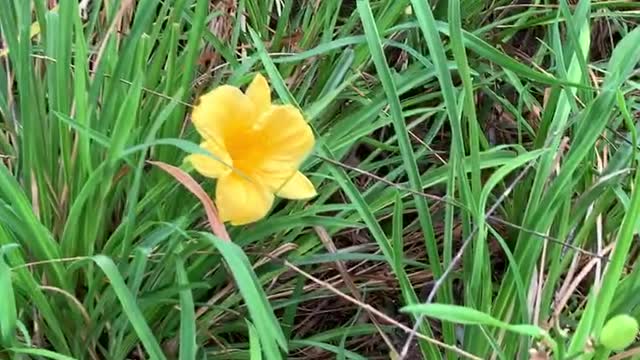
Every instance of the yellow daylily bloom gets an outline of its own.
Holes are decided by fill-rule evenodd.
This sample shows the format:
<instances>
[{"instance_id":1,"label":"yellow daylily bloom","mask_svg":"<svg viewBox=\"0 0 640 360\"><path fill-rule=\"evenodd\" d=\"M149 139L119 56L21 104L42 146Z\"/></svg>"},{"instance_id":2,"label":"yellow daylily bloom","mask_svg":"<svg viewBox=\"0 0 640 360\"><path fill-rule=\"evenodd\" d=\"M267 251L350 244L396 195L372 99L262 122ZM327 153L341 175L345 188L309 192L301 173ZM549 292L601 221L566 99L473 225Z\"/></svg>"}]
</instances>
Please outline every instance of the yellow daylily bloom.
<instances>
[{"instance_id":1,"label":"yellow daylily bloom","mask_svg":"<svg viewBox=\"0 0 640 360\"><path fill-rule=\"evenodd\" d=\"M272 105L270 88L265 78L258 73L244 93L235 86L222 85L201 96L192 113L192 122L203 139L200 146L214 155L216 159L200 154L192 154L186 158L201 175L217 179L215 200L222 221L228 221L235 225L247 224L263 218L269 211L276 196L289 199L307 199L316 195L316 190L308 178L297 170L315 144L313 133L300 111L292 105Z\"/></svg>"}]
</instances>

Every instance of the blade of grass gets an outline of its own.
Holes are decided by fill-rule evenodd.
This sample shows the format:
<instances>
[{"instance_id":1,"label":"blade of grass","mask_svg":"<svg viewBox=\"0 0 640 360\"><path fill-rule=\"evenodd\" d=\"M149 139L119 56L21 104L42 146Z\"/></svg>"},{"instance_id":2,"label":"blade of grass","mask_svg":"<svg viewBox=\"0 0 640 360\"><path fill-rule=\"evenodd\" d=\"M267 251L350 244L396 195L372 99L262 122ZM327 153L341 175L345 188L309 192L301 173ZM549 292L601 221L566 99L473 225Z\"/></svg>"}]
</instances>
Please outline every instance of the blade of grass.
<instances>
[{"instance_id":1,"label":"blade of grass","mask_svg":"<svg viewBox=\"0 0 640 360\"><path fill-rule=\"evenodd\" d=\"M386 58L379 40L379 36L370 6L367 0L358 0L357 4L367 40L377 72L386 94L389 105L393 124L404 165L411 187L418 192L423 186L417 166L414 151L411 144L396 87L387 64ZM425 239L425 243L429 256L429 262L435 277L440 275L442 271L431 218L428 205L425 198L421 196L415 196L416 207ZM449 296L443 295L443 301L450 300Z\"/></svg>"},{"instance_id":2,"label":"blade of grass","mask_svg":"<svg viewBox=\"0 0 640 360\"><path fill-rule=\"evenodd\" d=\"M287 343L281 328L265 295L254 272L248 259L242 250L235 244L231 242L223 240L209 233L202 233L203 238L218 249L227 263L241 294L244 299L257 330L263 350L268 359L280 359L281 355L278 346L283 350L287 351Z\"/></svg>"},{"instance_id":3,"label":"blade of grass","mask_svg":"<svg viewBox=\"0 0 640 360\"><path fill-rule=\"evenodd\" d=\"M166 358L150 327L147 323L142 312L138 306L135 299L126 285L121 275L113 261L109 258L103 255L96 255L91 258L102 270L109 280L113 289L119 300L123 310L137 334L145 349L148 353L150 358L156 360L162 360Z\"/></svg>"},{"instance_id":4,"label":"blade of grass","mask_svg":"<svg viewBox=\"0 0 640 360\"><path fill-rule=\"evenodd\" d=\"M17 244L10 244L0 247L0 288L3 289L3 299L0 303L0 343L2 343L4 347L8 347L12 345L15 336L15 332L17 321L17 312L12 281L12 271L6 263L4 257L4 253L11 248L17 246Z\"/></svg>"},{"instance_id":5,"label":"blade of grass","mask_svg":"<svg viewBox=\"0 0 640 360\"><path fill-rule=\"evenodd\" d=\"M260 344L260 339L255 326L248 321L246 321L247 326L249 329L249 340L250 342L249 346L250 356L250 360L262 360L262 352Z\"/></svg>"},{"instance_id":6,"label":"blade of grass","mask_svg":"<svg viewBox=\"0 0 640 360\"><path fill-rule=\"evenodd\" d=\"M185 270L183 260L178 257L176 260L176 273L178 285L181 287L180 294L180 307L181 311L180 330L179 338L180 342L180 349L179 360L186 360L195 359L197 346L196 341L196 323L193 298L192 293L189 287L189 279Z\"/></svg>"},{"instance_id":7,"label":"blade of grass","mask_svg":"<svg viewBox=\"0 0 640 360\"><path fill-rule=\"evenodd\" d=\"M55 360L78 360L74 358L53 351L42 349L38 349L17 347L13 347L6 350L16 354L33 355Z\"/></svg>"}]
</instances>

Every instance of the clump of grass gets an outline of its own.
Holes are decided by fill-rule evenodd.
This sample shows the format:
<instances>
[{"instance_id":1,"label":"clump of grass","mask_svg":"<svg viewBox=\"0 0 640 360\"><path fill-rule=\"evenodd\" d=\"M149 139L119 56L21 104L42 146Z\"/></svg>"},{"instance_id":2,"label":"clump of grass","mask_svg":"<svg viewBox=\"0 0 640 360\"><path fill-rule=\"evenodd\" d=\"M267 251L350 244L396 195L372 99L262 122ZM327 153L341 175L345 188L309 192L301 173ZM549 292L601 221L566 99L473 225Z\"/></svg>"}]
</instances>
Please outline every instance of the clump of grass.
<instances>
[{"instance_id":1,"label":"clump of grass","mask_svg":"<svg viewBox=\"0 0 640 360\"><path fill-rule=\"evenodd\" d=\"M7 0L0 2L0 289L0 358L102 359L373 358L608 358L611 352L598 341L606 320L621 313L638 318L635 233L640 207L639 178L636 165L640 31L635 25L638 4L622 1L513 4L509 1L438 1L434 8L424 1L225 1L212 6L208 0L73 1ZM189 115L196 96L222 83L245 87L257 71L269 78L277 98L301 108L316 134L318 145L303 167L318 190L318 197L306 202L277 201L268 217L248 226L220 228L205 194L213 194L214 183L197 175L181 162L188 153L200 152ZM631 357L638 349L633 344L614 358ZM606 25L607 43L596 33Z\"/></svg>"}]
</instances>

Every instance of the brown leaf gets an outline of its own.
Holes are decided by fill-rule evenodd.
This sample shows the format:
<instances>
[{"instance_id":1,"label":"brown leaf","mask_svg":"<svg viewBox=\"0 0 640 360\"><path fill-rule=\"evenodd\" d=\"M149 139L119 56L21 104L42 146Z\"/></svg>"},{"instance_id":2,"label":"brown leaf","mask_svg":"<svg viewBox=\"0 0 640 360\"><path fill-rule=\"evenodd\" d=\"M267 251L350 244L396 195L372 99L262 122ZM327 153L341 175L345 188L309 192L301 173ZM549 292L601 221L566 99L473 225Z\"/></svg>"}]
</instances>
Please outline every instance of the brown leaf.
<instances>
[{"instance_id":1,"label":"brown leaf","mask_svg":"<svg viewBox=\"0 0 640 360\"><path fill-rule=\"evenodd\" d=\"M215 235L226 241L230 241L230 238L223 223L221 222L214 204L211 199L204 190L189 174L177 167L158 161L146 161L150 164L158 167L170 175L179 182L200 200L205 210L209 224Z\"/></svg>"}]
</instances>

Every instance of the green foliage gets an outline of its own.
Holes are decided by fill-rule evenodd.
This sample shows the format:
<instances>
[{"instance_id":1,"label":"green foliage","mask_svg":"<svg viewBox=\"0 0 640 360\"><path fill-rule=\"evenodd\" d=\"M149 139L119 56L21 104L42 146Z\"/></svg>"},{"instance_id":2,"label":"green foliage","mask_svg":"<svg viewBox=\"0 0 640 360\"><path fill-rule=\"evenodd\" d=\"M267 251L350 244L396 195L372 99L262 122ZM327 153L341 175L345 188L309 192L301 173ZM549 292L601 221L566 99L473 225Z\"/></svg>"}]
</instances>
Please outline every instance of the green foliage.
<instances>
[{"instance_id":1,"label":"green foliage","mask_svg":"<svg viewBox=\"0 0 640 360\"><path fill-rule=\"evenodd\" d=\"M337 0L317 1L93 0L85 10L78 1L60 0L53 9L46 0L1 0L0 5L0 348L0 359L204 359L276 359L320 354L358 360L379 355L401 357L407 329L420 321L418 355L429 359L472 357L509 359L526 358L533 347L555 359L602 359L634 342L619 335L613 314L640 315L640 276L635 257L640 201L637 146L638 82L640 29L635 26L640 5L626 1L535 2L537 7L510 6L512 1L429 1ZM174 179L146 162L150 160L181 166L186 154L201 152L188 117L197 96L222 83L245 87L257 71L267 76L277 99L301 107L317 136L317 148L302 168L316 186L319 196L306 202L278 200L269 216L256 224L228 228L232 243L210 234L202 203ZM335 294L326 284L395 318L397 323L363 324L367 311ZM327 284L313 283L278 259L285 259ZM215 183L192 172L195 179L212 195ZM333 270L343 264L349 271L353 285ZM434 303L423 303L434 284L439 279ZM637 333L637 324L625 319L626 334ZM325 229L336 251L318 235ZM390 343L379 341L378 331L385 331Z\"/></svg>"}]
</instances>

